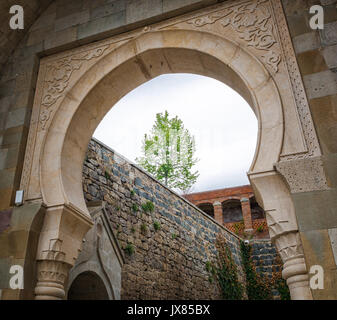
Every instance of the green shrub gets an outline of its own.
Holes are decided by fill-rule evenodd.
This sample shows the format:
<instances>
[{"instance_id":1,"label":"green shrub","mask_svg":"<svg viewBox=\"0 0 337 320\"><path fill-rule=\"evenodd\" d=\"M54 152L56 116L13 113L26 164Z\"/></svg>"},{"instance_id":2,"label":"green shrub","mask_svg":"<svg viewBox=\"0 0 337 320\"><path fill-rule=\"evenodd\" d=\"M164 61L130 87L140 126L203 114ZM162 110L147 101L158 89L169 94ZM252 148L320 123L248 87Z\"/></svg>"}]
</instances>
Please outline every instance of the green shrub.
<instances>
[{"instance_id":1,"label":"green shrub","mask_svg":"<svg viewBox=\"0 0 337 320\"><path fill-rule=\"evenodd\" d=\"M132 206L132 210L134 213L138 211L139 209L138 205L134 203Z\"/></svg>"},{"instance_id":2,"label":"green shrub","mask_svg":"<svg viewBox=\"0 0 337 320\"><path fill-rule=\"evenodd\" d=\"M157 231L161 229L161 226L159 222L158 221L154 221L153 225L155 230Z\"/></svg>"},{"instance_id":3,"label":"green shrub","mask_svg":"<svg viewBox=\"0 0 337 320\"><path fill-rule=\"evenodd\" d=\"M256 232L262 233L264 228L263 229L263 225L260 225L256 230L258 231Z\"/></svg>"},{"instance_id":4,"label":"green shrub","mask_svg":"<svg viewBox=\"0 0 337 320\"><path fill-rule=\"evenodd\" d=\"M104 174L105 176L105 178L109 180L110 178L110 174L106 169Z\"/></svg>"},{"instance_id":5,"label":"green shrub","mask_svg":"<svg viewBox=\"0 0 337 320\"><path fill-rule=\"evenodd\" d=\"M144 222L141 226L141 231L144 235L147 231L147 226Z\"/></svg>"},{"instance_id":6,"label":"green shrub","mask_svg":"<svg viewBox=\"0 0 337 320\"><path fill-rule=\"evenodd\" d=\"M150 212L150 213L154 211L154 205L152 201L147 201L146 203L142 204L142 208L144 212Z\"/></svg>"},{"instance_id":7,"label":"green shrub","mask_svg":"<svg viewBox=\"0 0 337 320\"><path fill-rule=\"evenodd\" d=\"M130 257L135 251L135 249L132 243L128 243L125 248L124 251L125 249L126 255L127 253Z\"/></svg>"}]
</instances>

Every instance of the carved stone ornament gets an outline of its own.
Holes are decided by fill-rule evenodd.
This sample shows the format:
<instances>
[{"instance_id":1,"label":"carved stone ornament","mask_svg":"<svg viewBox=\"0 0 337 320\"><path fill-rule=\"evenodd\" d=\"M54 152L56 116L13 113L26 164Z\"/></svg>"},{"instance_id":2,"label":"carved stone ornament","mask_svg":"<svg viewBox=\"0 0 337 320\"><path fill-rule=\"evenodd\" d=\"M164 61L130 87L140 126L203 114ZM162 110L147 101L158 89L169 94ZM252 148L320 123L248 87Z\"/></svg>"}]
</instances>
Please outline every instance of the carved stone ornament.
<instances>
[{"instance_id":1,"label":"carved stone ornament","mask_svg":"<svg viewBox=\"0 0 337 320\"><path fill-rule=\"evenodd\" d=\"M69 272L71 265L60 261L50 260L37 261L38 274L37 272L37 284L35 290L36 300L47 300L64 299L65 295L64 287L68 277Z\"/></svg>"},{"instance_id":2,"label":"carved stone ornament","mask_svg":"<svg viewBox=\"0 0 337 320\"><path fill-rule=\"evenodd\" d=\"M245 41L247 45L264 52L261 57L265 63L269 66L273 73L278 73L278 66L281 60L281 55L272 49L277 42L274 31L271 15L271 13L265 3L269 2L269 0L256 0L244 3L239 5L227 8L223 10L215 12L205 16L196 18L186 22L197 27L201 27L219 21L224 28L229 26L238 34L239 38Z\"/></svg>"},{"instance_id":3,"label":"carved stone ornament","mask_svg":"<svg viewBox=\"0 0 337 320\"><path fill-rule=\"evenodd\" d=\"M232 31L224 33L224 37L228 37L236 42L240 42L253 52L269 70L272 76L276 77L282 73L286 72L289 79L297 109L298 117L300 121L307 151L291 154L280 154L280 160L297 160L320 155L320 149L311 117L309 106L300 74L283 10L280 0L240 0L238 1L226 1L217 5L168 20L125 34L118 35L97 43L75 49L71 53L67 52L48 58L43 62L39 76L30 129L28 137L27 146L20 188L26 190L25 195L29 195L27 191L31 172L34 167L33 160L34 152L40 153L39 146L35 146L36 136L40 133L46 132L52 117L58 107L58 103L64 96L71 82L76 81L81 74L80 69L92 59L98 59L122 44L135 38L144 33L149 33L164 30L193 28L198 29L205 29L205 32L215 32L221 36L219 30ZM41 136L38 141L44 141Z\"/></svg>"},{"instance_id":4,"label":"carved stone ornament","mask_svg":"<svg viewBox=\"0 0 337 320\"><path fill-rule=\"evenodd\" d=\"M46 73L44 83L44 93L42 98L40 116L39 123L40 121L40 129L45 131L46 124L50 118L52 111L51 107L63 94L69 83L71 77L75 70L79 70L85 61L88 61L94 58L100 57L109 46L110 45L105 45L105 46L97 48L68 57L64 58L46 66Z\"/></svg>"}]
</instances>

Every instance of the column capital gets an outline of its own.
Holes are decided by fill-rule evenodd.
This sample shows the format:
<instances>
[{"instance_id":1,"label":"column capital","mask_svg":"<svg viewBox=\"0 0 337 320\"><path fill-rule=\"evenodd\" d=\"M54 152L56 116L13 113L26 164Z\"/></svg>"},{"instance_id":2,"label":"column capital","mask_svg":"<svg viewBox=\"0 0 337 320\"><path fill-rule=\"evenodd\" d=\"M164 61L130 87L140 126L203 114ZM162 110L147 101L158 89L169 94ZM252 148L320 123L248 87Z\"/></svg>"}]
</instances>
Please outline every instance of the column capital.
<instances>
[{"instance_id":1,"label":"column capital","mask_svg":"<svg viewBox=\"0 0 337 320\"><path fill-rule=\"evenodd\" d=\"M36 299L41 300L51 300L64 299L65 295L65 289L69 271L74 264L81 249L83 238L93 224L91 218L86 214L82 212L74 206L64 204L59 206L48 207L45 216L41 233L40 234L37 256L37 277L38 281L35 290Z\"/></svg>"}]
</instances>

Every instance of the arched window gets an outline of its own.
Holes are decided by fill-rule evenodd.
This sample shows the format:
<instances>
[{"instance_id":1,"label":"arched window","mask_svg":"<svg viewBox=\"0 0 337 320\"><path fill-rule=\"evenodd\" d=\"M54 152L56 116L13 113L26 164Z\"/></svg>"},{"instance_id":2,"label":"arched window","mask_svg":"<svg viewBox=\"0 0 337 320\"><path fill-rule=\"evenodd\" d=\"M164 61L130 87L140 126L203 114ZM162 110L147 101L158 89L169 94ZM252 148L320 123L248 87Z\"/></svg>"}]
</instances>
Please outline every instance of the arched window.
<instances>
[{"instance_id":1,"label":"arched window","mask_svg":"<svg viewBox=\"0 0 337 320\"><path fill-rule=\"evenodd\" d=\"M254 197L250 199L251 208L251 212L252 220L261 219L265 218L265 214L264 210L260 207L256 201L255 197Z\"/></svg>"},{"instance_id":2,"label":"arched window","mask_svg":"<svg viewBox=\"0 0 337 320\"><path fill-rule=\"evenodd\" d=\"M72 283L68 293L68 300L108 300L109 298L105 285L101 278L95 273L90 271L86 271L78 275Z\"/></svg>"},{"instance_id":3,"label":"arched window","mask_svg":"<svg viewBox=\"0 0 337 320\"><path fill-rule=\"evenodd\" d=\"M223 211L223 219L224 223L237 222L239 222L243 220L243 218L241 206L241 202L238 200L234 199L232 200L228 200L222 203Z\"/></svg>"},{"instance_id":4,"label":"arched window","mask_svg":"<svg viewBox=\"0 0 337 320\"><path fill-rule=\"evenodd\" d=\"M198 207L200 209L213 218L214 218L214 208L212 204L210 203L201 203L203 204L199 204Z\"/></svg>"}]
</instances>

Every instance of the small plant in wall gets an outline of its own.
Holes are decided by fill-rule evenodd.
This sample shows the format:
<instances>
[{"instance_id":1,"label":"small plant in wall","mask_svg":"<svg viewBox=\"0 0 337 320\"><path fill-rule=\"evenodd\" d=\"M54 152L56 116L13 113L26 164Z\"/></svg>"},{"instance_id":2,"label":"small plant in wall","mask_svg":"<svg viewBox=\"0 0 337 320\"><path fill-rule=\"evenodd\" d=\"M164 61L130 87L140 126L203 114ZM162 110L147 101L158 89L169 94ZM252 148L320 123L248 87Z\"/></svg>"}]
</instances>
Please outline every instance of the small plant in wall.
<instances>
[{"instance_id":1,"label":"small plant in wall","mask_svg":"<svg viewBox=\"0 0 337 320\"><path fill-rule=\"evenodd\" d=\"M132 227L131 230L132 233L135 233L136 230L135 227Z\"/></svg>"},{"instance_id":2,"label":"small plant in wall","mask_svg":"<svg viewBox=\"0 0 337 320\"><path fill-rule=\"evenodd\" d=\"M143 224L142 222L141 229L142 234L146 234L148 229L147 230L147 226L144 222Z\"/></svg>"},{"instance_id":3,"label":"small plant in wall","mask_svg":"<svg viewBox=\"0 0 337 320\"><path fill-rule=\"evenodd\" d=\"M136 194L134 190L132 190L134 189L130 190L130 196L132 197L136 195L134 194Z\"/></svg>"},{"instance_id":4,"label":"small plant in wall","mask_svg":"<svg viewBox=\"0 0 337 320\"><path fill-rule=\"evenodd\" d=\"M134 245L132 243L128 243L124 249L127 255L132 256L134 254L135 250Z\"/></svg>"},{"instance_id":5,"label":"small plant in wall","mask_svg":"<svg viewBox=\"0 0 337 320\"><path fill-rule=\"evenodd\" d=\"M154 210L154 205L152 201L147 201L147 202L142 204L142 208L144 212L147 212L152 213Z\"/></svg>"},{"instance_id":6,"label":"small plant in wall","mask_svg":"<svg viewBox=\"0 0 337 320\"><path fill-rule=\"evenodd\" d=\"M257 230L256 228L257 232L262 233L264 228L263 229L263 225L259 225L261 226L258 226Z\"/></svg>"},{"instance_id":7,"label":"small plant in wall","mask_svg":"<svg viewBox=\"0 0 337 320\"><path fill-rule=\"evenodd\" d=\"M106 179L110 180L110 174L106 169L104 175Z\"/></svg>"},{"instance_id":8,"label":"small plant in wall","mask_svg":"<svg viewBox=\"0 0 337 320\"><path fill-rule=\"evenodd\" d=\"M159 222L158 221L154 221L153 225L155 230L155 231L159 231L161 228L161 226Z\"/></svg>"},{"instance_id":9,"label":"small plant in wall","mask_svg":"<svg viewBox=\"0 0 337 320\"><path fill-rule=\"evenodd\" d=\"M132 206L132 210L135 214L139 209L138 205L134 203Z\"/></svg>"},{"instance_id":10,"label":"small plant in wall","mask_svg":"<svg viewBox=\"0 0 337 320\"><path fill-rule=\"evenodd\" d=\"M173 232L172 234L172 238L173 240L177 238L177 234Z\"/></svg>"}]
</instances>

